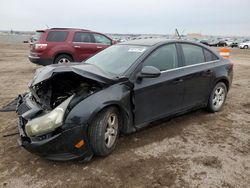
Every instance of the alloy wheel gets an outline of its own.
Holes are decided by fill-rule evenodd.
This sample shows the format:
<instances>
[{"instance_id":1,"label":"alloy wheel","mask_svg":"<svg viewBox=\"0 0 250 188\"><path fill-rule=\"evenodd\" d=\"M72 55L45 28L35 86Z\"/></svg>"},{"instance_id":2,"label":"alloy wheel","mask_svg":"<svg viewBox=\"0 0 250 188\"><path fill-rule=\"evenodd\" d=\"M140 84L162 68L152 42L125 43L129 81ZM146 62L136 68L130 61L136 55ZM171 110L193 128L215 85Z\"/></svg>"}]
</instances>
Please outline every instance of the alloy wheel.
<instances>
[{"instance_id":1,"label":"alloy wheel","mask_svg":"<svg viewBox=\"0 0 250 188\"><path fill-rule=\"evenodd\" d=\"M219 86L221 87L217 87L214 93L212 103L214 107L214 108L218 109L221 108L222 104L223 105L225 98L226 93L223 87Z\"/></svg>"},{"instance_id":2,"label":"alloy wheel","mask_svg":"<svg viewBox=\"0 0 250 188\"><path fill-rule=\"evenodd\" d=\"M108 119L105 131L105 144L107 148L111 148L114 144L117 138L118 132L118 117L115 113L111 113L108 118Z\"/></svg>"}]
</instances>

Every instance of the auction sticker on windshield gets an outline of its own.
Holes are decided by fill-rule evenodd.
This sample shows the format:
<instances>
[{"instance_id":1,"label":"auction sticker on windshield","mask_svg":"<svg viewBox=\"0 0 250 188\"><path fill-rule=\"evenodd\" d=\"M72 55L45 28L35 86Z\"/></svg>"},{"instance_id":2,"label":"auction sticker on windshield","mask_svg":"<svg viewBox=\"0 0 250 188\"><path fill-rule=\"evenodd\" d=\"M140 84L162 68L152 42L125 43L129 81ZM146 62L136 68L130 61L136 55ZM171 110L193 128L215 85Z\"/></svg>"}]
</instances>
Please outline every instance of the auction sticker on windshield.
<instances>
[{"instance_id":1,"label":"auction sticker on windshield","mask_svg":"<svg viewBox=\"0 0 250 188\"><path fill-rule=\"evenodd\" d=\"M145 48L131 48L127 51L129 52L133 52L142 53L147 49Z\"/></svg>"}]
</instances>

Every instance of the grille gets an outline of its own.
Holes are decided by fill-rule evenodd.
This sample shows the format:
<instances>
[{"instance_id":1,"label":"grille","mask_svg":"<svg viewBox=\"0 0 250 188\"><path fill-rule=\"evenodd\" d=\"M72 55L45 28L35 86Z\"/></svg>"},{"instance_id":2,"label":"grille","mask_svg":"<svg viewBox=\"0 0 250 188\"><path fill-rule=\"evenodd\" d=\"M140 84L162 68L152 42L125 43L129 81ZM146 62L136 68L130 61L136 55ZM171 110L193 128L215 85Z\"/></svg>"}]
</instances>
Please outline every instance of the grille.
<instances>
[{"instance_id":1,"label":"grille","mask_svg":"<svg viewBox=\"0 0 250 188\"><path fill-rule=\"evenodd\" d=\"M18 107L17 111L18 115L21 115L30 110L31 109L25 102L23 103Z\"/></svg>"}]
</instances>

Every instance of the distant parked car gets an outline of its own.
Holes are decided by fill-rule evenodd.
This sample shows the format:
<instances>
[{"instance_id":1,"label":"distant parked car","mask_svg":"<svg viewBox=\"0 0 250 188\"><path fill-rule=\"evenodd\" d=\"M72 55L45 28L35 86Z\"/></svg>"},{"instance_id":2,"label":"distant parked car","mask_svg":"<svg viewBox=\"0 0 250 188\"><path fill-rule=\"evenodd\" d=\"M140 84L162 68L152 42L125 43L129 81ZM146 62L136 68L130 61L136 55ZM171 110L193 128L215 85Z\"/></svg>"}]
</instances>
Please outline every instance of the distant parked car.
<instances>
[{"instance_id":1,"label":"distant parked car","mask_svg":"<svg viewBox=\"0 0 250 188\"><path fill-rule=\"evenodd\" d=\"M235 48L233 47L238 47L238 42L236 41L230 40L232 41L226 41L227 46L230 47Z\"/></svg>"},{"instance_id":2,"label":"distant parked car","mask_svg":"<svg viewBox=\"0 0 250 188\"><path fill-rule=\"evenodd\" d=\"M226 42L221 40L222 41L213 41L209 42L209 46L220 47L228 46L227 45L227 43Z\"/></svg>"},{"instance_id":3,"label":"distant parked car","mask_svg":"<svg viewBox=\"0 0 250 188\"><path fill-rule=\"evenodd\" d=\"M244 42L239 44L239 48L242 49L246 49L250 48L250 41L246 42Z\"/></svg>"},{"instance_id":4,"label":"distant parked car","mask_svg":"<svg viewBox=\"0 0 250 188\"><path fill-rule=\"evenodd\" d=\"M233 48L236 47L240 46L239 45L238 42L232 42L229 46Z\"/></svg>"},{"instance_id":5,"label":"distant parked car","mask_svg":"<svg viewBox=\"0 0 250 188\"><path fill-rule=\"evenodd\" d=\"M202 40L199 42L205 45L209 46L209 42L206 40Z\"/></svg>"},{"instance_id":6,"label":"distant parked car","mask_svg":"<svg viewBox=\"0 0 250 188\"><path fill-rule=\"evenodd\" d=\"M30 45L30 51L29 60L36 64L44 65L73 62L71 61L78 62L83 61L104 49L115 43L112 39L105 35L100 33L83 29L59 28L53 28L51 29L41 30L37 30L35 35L32 39Z\"/></svg>"}]
</instances>

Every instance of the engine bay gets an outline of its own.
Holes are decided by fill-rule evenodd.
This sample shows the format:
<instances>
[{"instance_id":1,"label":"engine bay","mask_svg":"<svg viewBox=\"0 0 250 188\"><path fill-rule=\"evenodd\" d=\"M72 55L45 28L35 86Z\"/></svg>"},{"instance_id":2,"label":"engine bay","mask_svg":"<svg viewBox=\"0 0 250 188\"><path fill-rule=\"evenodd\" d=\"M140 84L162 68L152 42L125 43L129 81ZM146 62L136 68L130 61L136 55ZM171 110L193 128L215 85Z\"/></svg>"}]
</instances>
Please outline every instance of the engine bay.
<instances>
[{"instance_id":1,"label":"engine bay","mask_svg":"<svg viewBox=\"0 0 250 188\"><path fill-rule=\"evenodd\" d=\"M54 75L49 79L41 82L32 87L30 87L30 90L32 94L33 99L38 103L39 103L44 110L51 110L53 109L62 103L66 99L74 94L79 95L88 95L93 93L101 89L101 85L99 84L95 81L85 78L73 72L64 72L62 73L54 73ZM84 98L86 96L80 96Z\"/></svg>"}]
</instances>

